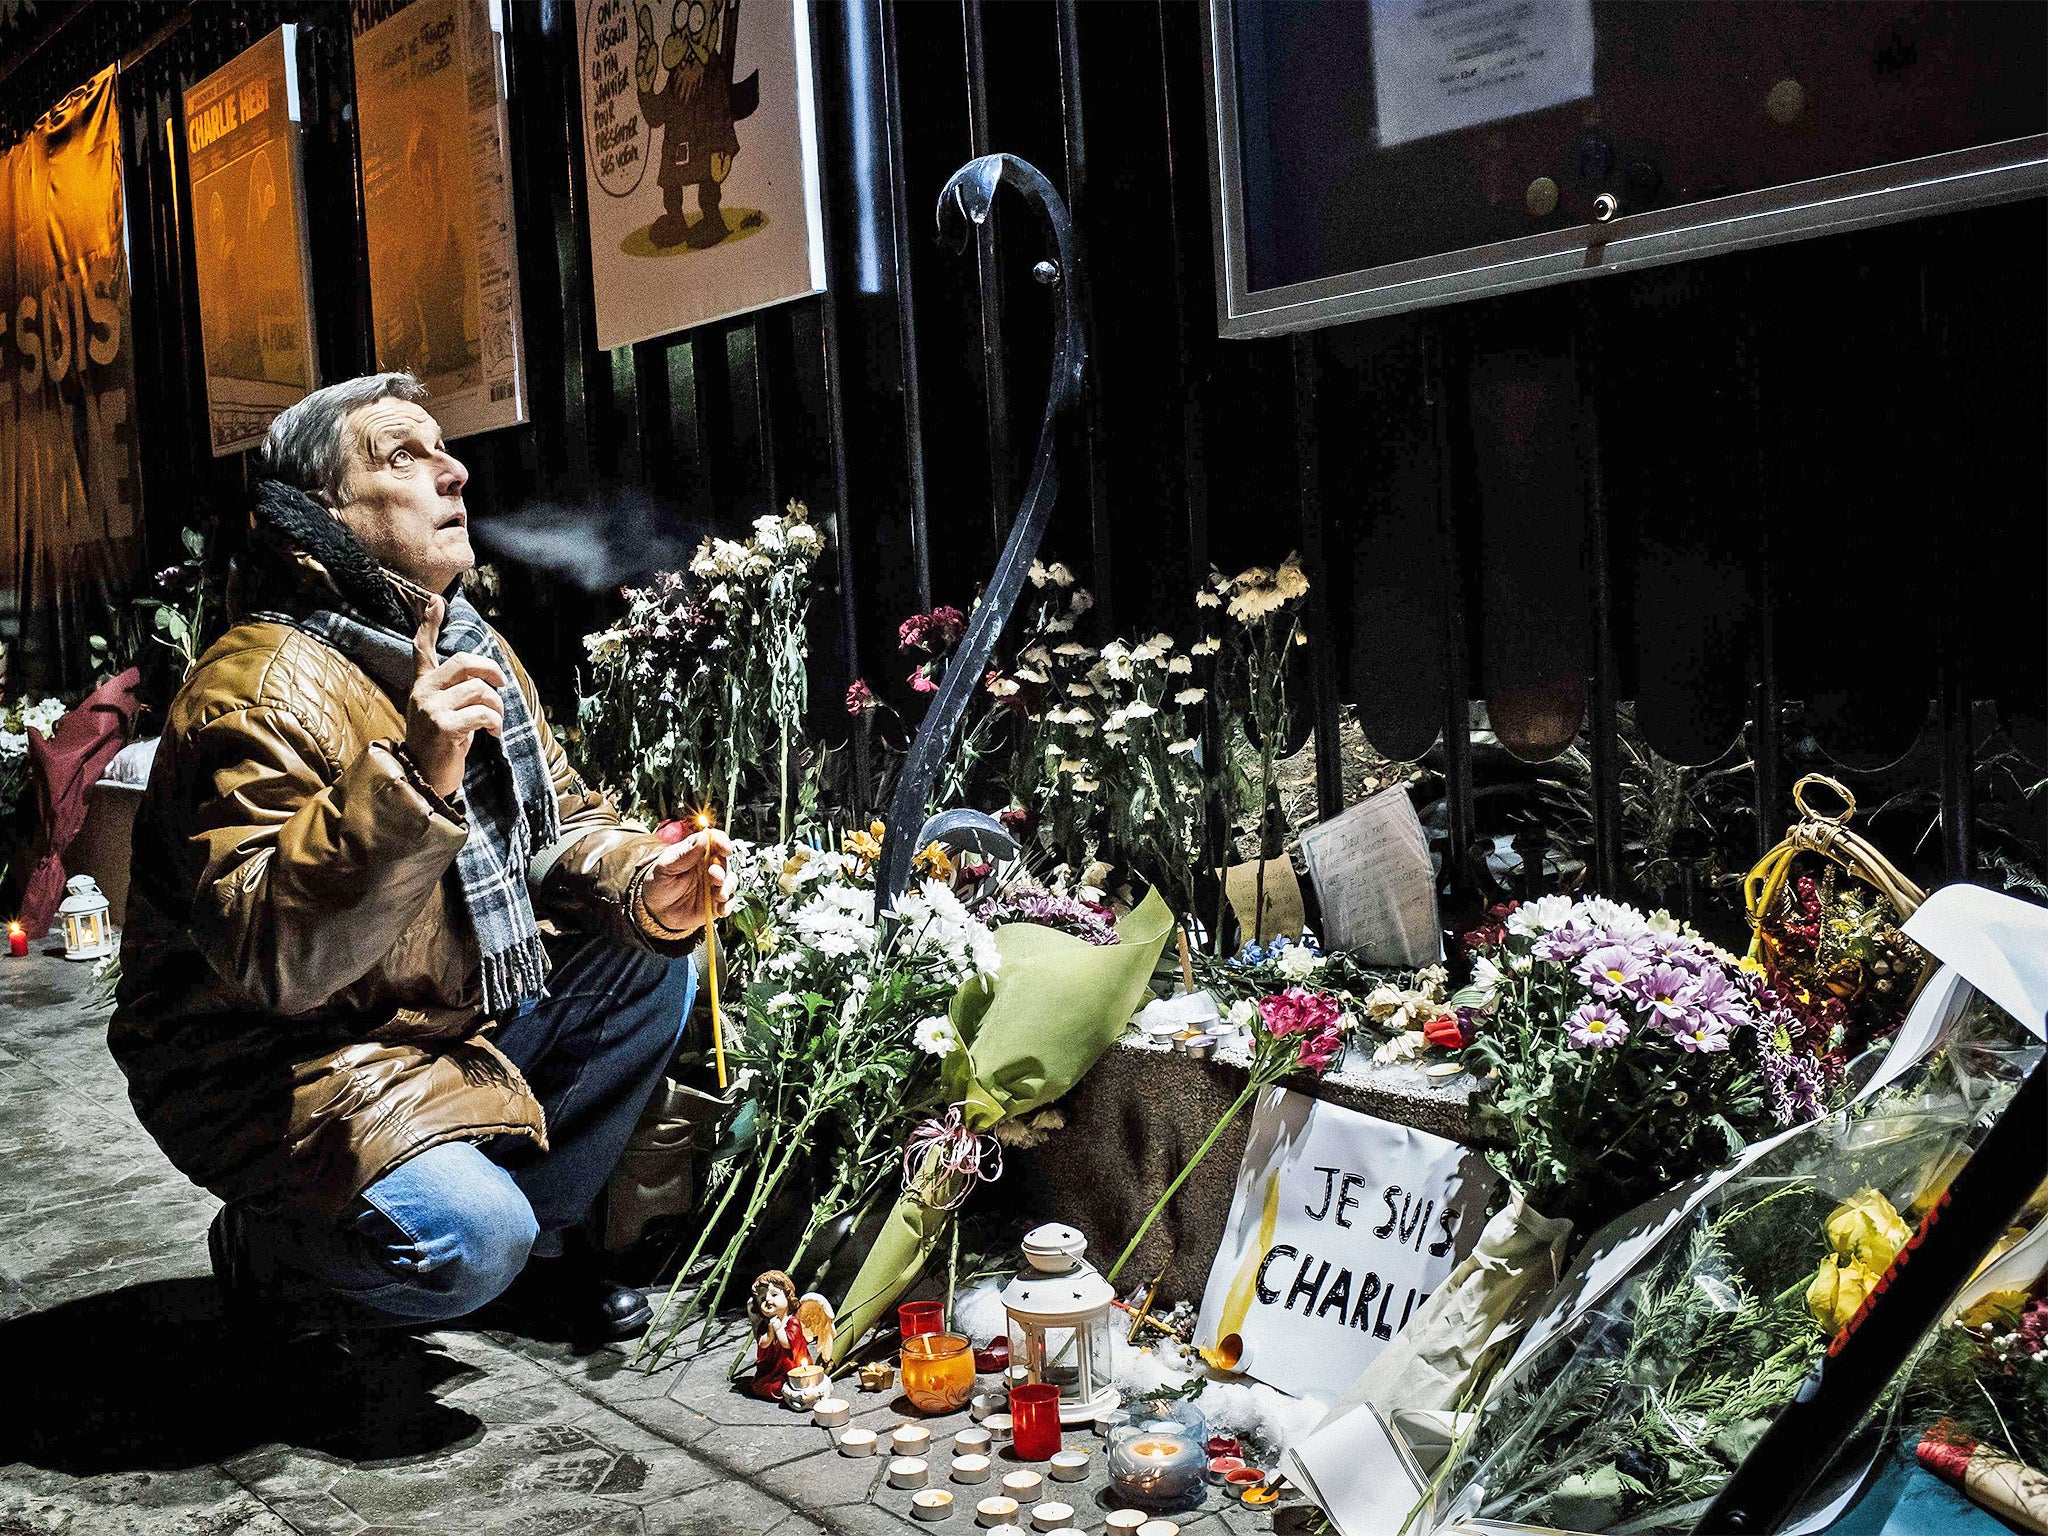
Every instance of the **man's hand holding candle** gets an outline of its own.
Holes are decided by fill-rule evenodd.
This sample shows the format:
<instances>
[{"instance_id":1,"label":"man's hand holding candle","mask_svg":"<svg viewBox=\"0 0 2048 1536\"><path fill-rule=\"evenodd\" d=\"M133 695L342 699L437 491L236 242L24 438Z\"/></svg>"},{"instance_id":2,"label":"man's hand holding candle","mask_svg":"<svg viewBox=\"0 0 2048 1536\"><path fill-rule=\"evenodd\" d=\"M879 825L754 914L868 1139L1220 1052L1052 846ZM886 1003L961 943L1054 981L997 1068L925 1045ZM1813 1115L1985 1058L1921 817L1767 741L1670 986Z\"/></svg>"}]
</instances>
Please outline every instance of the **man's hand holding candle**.
<instances>
[{"instance_id":1,"label":"man's hand holding candle","mask_svg":"<svg viewBox=\"0 0 2048 1536\"><path fill-rule=\"evenodd\" d=\"M723 918L734 892L735 878L731 869L732 843L723 830L709 828L697 831L665 850L649 867L642 888L642 900L650 916L667 932L682 933L702 928L708 915Z\"/></svg>"}]
</instances>

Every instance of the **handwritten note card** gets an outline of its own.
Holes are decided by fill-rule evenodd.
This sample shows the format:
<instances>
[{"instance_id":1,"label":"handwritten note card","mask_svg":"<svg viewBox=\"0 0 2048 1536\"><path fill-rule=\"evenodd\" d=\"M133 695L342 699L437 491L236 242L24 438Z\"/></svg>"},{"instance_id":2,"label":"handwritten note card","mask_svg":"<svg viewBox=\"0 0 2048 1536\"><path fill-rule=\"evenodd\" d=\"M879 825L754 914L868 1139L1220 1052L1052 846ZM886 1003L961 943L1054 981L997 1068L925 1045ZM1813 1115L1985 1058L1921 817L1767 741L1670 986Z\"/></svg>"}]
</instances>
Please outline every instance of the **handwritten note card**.
<instances>
[{"instance_id":1,"label":"handwritten note card","mask_svg":"<svg viewBox=\"0 0 2048 1536\"><path fill-rule=\"evenodd\" d=\"M1594 34L1590 0L1372 0L1372 59L1380 143L1389 146L1517 116L1593 95Z\"/></svg>"},{"instance_id":2,"label":"handwritten note card","mask_svg":"<svg viewBox=\"0 0 2048 1536\"><path fill-rule=\"evenodd\" d=\"M1423 831L1405 788L1395 787L1377 793L1302 834L1300 844L1321 905L1323 938L1326 946L1356 950L1368 963L1391 966L1424 966L1440 958L1434 876Z\"/></svg>"}]
</instances>

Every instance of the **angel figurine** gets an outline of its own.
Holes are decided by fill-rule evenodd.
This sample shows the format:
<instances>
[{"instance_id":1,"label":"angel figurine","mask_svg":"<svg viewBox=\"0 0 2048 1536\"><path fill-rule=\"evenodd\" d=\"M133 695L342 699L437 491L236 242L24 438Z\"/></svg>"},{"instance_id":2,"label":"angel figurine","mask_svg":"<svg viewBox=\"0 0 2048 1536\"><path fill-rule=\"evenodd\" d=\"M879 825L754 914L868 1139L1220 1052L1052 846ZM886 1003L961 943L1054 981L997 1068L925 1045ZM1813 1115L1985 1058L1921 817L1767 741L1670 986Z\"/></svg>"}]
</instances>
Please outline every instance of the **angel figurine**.
<instances>
[{"instance_id":1,"label":"angel figurine","mask_svg":"<svg viewBox=\"0 0 2048 1536\"><path fill-rule=\"evenodd\" d=\"M828 1391L823 1362L828 1357L834 1341L834 1313L829 1301L813 1292L798 1298L792 1278L783 1271L765 1271L752 1285L748 1310L756 1341L756 1363L750 1391L764 1400L780 1399L792 1407L809 1408Z\"/></svg>"}]
</instances>

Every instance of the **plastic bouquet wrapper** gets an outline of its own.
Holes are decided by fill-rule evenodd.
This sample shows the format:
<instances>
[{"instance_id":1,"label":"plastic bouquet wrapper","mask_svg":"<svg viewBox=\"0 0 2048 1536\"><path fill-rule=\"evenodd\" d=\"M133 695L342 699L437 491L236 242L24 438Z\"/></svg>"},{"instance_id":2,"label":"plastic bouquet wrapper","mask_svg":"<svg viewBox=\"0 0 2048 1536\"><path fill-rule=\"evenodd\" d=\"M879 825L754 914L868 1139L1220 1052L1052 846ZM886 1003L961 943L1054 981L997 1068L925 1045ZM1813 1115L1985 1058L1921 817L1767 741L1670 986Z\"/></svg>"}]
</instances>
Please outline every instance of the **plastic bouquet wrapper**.
<instances>
[{"instance_id":1,"label":"plastic bouquet wrapper","mask_svg":"<svg viewBox=\"0 0 2048 1536\"><path fill-rule=\"evenodd\" d=\"M959 1134L931 1138L929 1149L906 1156L905 1190L896 1201L841 1305L834 1364L835 1369L905 1290L921 1276L934 1247L976 1179L953 1164L949 1148L1044 1106L1068 1092L1118 1038L1143 996L1175 921L1156 890L1118 924L1119 943L1102 947L1067 933L1029 923L1008 924L995 932L1003 963L993 979L964 987L952 1006L952 1020L959 1043L941 1066L945 1095L957 1108Z\"/></svg>"},{"instance_id":2,"label":"plastic bouquet wrapper","mask_svg":"<svg viewBox=\"0 0 2048 1536\"><path fill-rule=\"evenodd\" d=\"M2041 1022L2048 1007L2048 913L1971 887L1955 887L1932 898L1911 937L1949 963L1926 987L1891 1048L1853 1063L1862 1084L1844 1108L1750 1146L1729 1166L1626 1213L1598 1231L1536 1315L1482 1402L1365 1401L1340 1412L1289 1454L1287 1469L1346 1536L1422 1536L1450 1530L1546 1530L1623 1536L1692 1529L1971 1154L2041 1055ZM1887 1400L1815 1487L1790 1532L1818 1530L1849 1504L1903 1408L1910 1371L1901 1371Z\"/></svg>"}]
</instances>

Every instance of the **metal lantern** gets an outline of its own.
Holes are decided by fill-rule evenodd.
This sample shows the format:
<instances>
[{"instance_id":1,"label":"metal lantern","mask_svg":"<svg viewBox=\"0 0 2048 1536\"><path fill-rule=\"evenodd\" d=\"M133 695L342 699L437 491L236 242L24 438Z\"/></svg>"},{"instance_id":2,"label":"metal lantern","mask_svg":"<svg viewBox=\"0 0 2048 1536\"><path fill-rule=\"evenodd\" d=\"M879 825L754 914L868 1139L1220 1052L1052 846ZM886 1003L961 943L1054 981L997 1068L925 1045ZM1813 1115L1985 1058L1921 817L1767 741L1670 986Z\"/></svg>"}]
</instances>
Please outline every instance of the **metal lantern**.
<instances>
[{"instance_id":1,"label":"metal lantern","mask_svg":"<svg viewBox=\"0 0 2048 1536\"><path fill-rule=\"evenodd\" d=\"M88 960L101 958L114 952L114 944L109 917L109 902L90 875L77 875L67 881L67 896L56 913L63 923L66 958L70 960Z\"/></svg>"},{"instance_id":2,"label":"metal lantern","mask_svg":"<svg viewBox=\"0 0 2048 1536\"><path fill-rule=\"evenodd\" d=\"M1021 1244L1027 1263L1003 1289L1013 1377L1060 1387L1060 1417L1063 1424L1081 1424L1118 1405L1119 1395L1111 1384L1114 1287L1081 1257L1088 1246L1085 1237L1073 1227L1055 1223L1036 1227Z\"/></svg>"}]
</instances>

